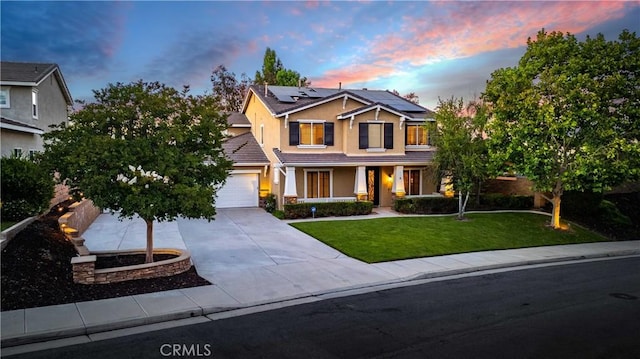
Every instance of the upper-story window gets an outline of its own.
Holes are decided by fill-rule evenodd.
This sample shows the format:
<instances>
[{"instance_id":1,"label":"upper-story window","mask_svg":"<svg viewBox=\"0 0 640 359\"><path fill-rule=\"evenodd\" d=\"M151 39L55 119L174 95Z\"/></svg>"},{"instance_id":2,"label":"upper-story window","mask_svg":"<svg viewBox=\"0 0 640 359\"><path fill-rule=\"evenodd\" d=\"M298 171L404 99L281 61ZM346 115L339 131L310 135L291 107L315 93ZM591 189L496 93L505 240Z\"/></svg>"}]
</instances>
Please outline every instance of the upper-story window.
<instances>
[{"instance_id":1,"label":"upper-story window","mask_svg":"<svg viewBox=\"0 0 640 359\"><path fill-rule=\"evenodd\" d=\"M359 149L376 150L393 149L393 123L359 123Z\"/></svg>"},{"instance_id":2,"label":"upper-story window","mask_svg":"<svg viewBox=\"0 0 640 359\"><path fill-rule=\"evenodd\" d=\"M424 125L420 124L412 124L414 125L406 124L406 146L425 146L429 145L429 136L428 129Z\"/></svg>"},{"instance_id":3,"label":"upper-story window","mask_svg":"<svg viewBox=\"0 0 640 359\"><path fill-rule=\"evenodd\" d=\"M38 107L38 91L37 89L33 89L32 92L32 117L37 119L39 110Z\"/></svg>"},{"instance_id":4,"label":"upper-story window","mask_svg":"<svg viewBox=\"0 0 640 359\"><path fill-rule=\"evenodd\" d=\"M4 88L0 88L0 108L10 108L10 89L7 87L2 87Z\"/></svg>"},{"instance_id":5,"label":"upper-story window","mask_svg":"<svg viewBox=\"0 0 640 359\"><path fill-rule=\"evenodd\" d=\"M289 122L290 132L290 145L302 147L325 146L334 146L334 125L332 122L316 121L309 121Z\"/></svg>"}]
</instances>

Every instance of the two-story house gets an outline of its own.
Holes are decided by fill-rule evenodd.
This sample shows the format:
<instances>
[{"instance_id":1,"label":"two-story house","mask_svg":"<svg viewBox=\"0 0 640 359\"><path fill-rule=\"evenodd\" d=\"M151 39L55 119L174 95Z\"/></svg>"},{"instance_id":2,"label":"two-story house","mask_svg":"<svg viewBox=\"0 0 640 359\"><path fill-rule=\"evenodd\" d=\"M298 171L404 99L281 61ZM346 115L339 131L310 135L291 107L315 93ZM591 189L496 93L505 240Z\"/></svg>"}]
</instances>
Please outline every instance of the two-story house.
<instances>
[{"instance_id":1,"label":"two-story house","mask_svg":"<svg viewBox=\"0 0 640 359\"><path fill-rule=\"evenodd\" d=\"M257 182L260 195L275 193L280 203L369 200L380 206L391 206L394 197L429 195L437 192L432 160L435 149L430 146L428 129L423 124L435 120L433 112L388 91L268 86L252 85L246 97L241 114L236 114L230 123L239 132L239 126L251 131L255 145L250 146L255 150L257 146L263 150L268 162L263 168L253 167L253 173L246 171L235 174L229 179L238 182L242 176L248 187ZM256 195L245 191L235 191L232 196L239 197Z\"/></svg>"},{"instance_id":2,"label":"two-story house","mask_svg":"<svg viewBox=\"0 0 640 359\"><path fill-rule=\"evenodd\" d=\"M1 141L1 156L8 156L14 155L23 156L30 156L39 151L43 151L43 143L41 135L49 131L49 126L67 121L69 111L73 101L60 69L57 64L47 63L34 63L6 62L2 61L0 65L0 119Z\"/></svg>"}]
</instances>

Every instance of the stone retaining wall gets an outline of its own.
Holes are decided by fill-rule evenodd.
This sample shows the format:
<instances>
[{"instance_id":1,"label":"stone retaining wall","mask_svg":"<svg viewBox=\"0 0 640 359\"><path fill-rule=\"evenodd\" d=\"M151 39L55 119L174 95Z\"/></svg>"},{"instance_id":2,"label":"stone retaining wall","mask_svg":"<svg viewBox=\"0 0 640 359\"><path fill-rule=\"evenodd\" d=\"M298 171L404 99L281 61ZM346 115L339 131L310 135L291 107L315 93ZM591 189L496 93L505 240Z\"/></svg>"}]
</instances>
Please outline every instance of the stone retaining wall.
<instances>
[{"instance_id":1,"label":"stone retaining wall","mask_svg":"<svg viewBox=\"0 0 640 359\"><path fill-rule=\"evenodd\" d=\"M152 278L170 276L182 273L188 271L192 266L189 252L185 250L173 249L155 249L153 254L176 254L178 257L167 260L159 261L152 263L129 266L100 269L95 269L95 263L98 256L120 255L133 254L145 254L144 248L139 250L94 252L90 255L76 257L72 258L71 262L73 269L73 279L75 283L86 284L102 284L118 282L130 280Z\"/></svg>"},{"instance_id":2,"label":"stone retaining wall","mask_svg":"<svg viewBox=\"0 0 640 359\"><path fill-rule=\"evenodd\" d=\"M95 207L92 201L84 198L81 202L77 202L69 206L69 212L61 216L58 221L62 230L65 232L76 230L77 235L81 235L93 222L101 214L101 210L99 208Z\"/></svg>"}]
</instances>

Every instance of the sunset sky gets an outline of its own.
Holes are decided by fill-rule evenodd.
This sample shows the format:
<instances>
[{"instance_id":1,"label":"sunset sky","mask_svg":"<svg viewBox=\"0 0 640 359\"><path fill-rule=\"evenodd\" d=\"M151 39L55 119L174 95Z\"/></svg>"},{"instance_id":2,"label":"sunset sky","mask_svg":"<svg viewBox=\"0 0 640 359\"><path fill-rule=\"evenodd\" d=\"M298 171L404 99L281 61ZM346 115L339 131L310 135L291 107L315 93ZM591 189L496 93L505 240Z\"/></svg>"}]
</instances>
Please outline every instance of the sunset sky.
<instances>
[{"instance_id":1,"label":"sunset sky","mask_svg":"<svg viewBox=\"0 0 640 359\"><path fill-rule=\"evenodd\" d=\"M318 87L337 87L341 81L343 88L395 89L402 93L417 92L422 106L434 109L439 98L479 96L492 72L501 67L515 66L525 50L527 38L534 37L539 30L570 32L581 38L602 32L607 40L614 40L624 28L640 34L640 1L540 2L521 1L411 2L364 1L352 2L297 1L175 2L13 2L1 1L1 57L3 61L52 62L59 64L74 99L92 100L92 89L103 89L108 83L136 81L159 81L178 88L187 83L196 94L211 92L210 76L213 68L222 63L238 76L244 72L252 78L261 65L266 46L276 50L285 67L298 71Z\"/></svg>"}]
</instances>

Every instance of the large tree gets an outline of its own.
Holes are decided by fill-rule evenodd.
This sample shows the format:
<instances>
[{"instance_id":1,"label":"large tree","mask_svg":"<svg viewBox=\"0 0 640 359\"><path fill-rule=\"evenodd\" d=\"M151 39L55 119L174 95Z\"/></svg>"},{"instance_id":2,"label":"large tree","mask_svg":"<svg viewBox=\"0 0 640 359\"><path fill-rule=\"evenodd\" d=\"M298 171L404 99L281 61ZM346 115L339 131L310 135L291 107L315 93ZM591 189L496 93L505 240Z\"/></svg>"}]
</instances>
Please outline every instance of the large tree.
<instances>
[{"instance_id":1,"label":"large tree","mask_svg":"<svg viewBox=\"0 0 640 359\"><path fill-rule=\"evenodd\" d=\"M82 109L72 114L68 125L61 124L45 135L45 150L43 157L50 170L58 172L60 176L76 193L81 192L99 207L118 212L121 218L132 218L137 215L145 221L147 230L146 262L153 262L153 221L170 221L179 217L213 219L215 214L214 199L218 186L224 183L231 165L222 150L226 121L217 111L215 98L208 96L192 96L186 88L180 92L163 84L138 81L130 84L110 84L107 88L94 92L96 102L85 104Z\"/></svg>"},{"instance_id":2,"label":"large tree","mask_svg":"<svg viewBox=\"0 0 640 359\"><path fill-rule=\"evenodd\" d=\"M528 39L526 51L516 67L499 69L492 74L482 98L492 105L493 117L489 127L491 157L511 165L513 170L528 177L539 191L551 194L545 198L553 204L551 224L554 228L560 228L560 204L564 190L587 190L602 191L625 180L638 177L640 169L639 119L640 99L640 41L635 34L624 31L616 41L606 41L602 35L579 42L573 35L556 32L547 33L542 29L535 40Z\"/></svg>"},{"instance_id":3,"label":"large tree","mask_svg":"<svg viewBox=\"0 0 640 359\"><path fill-rule=\"evenodd\" d=\"M483 134L487 119L486 107L480 101L472 101L465 105L463 99L452 98L445 100L440 99L436 111L436 126L430 130L435 133L432 141L437 148L434 160L440 174L447 185L452 185L454 190L459 193L459 204L458 219L464 219L465 210L471 191L488 176L488 154Z\"/></svg>"},{"instance_id":4,"label":"large tree","mask_svg":"<svg viewBox=\"0 0 640 359\"><path fill-rule=\"evenodd\" d=\"M261 85L265 84L285 86L309 86L310 84L306 77L302 77L299 72L284 67L281 60L278 57L275 50L267 47L264 55L262 68L261 71L256 71L254 79L254 84Z\"/></svg>"},{"instance_id":5,"label":"large tree","mask_svg":"<svg viewBox=\"0 0 640 359\"><path fill-rule=\"evenodd\" d=\"M218 65L213 71L211 77L212 86L214 95L218 101L219 109L227 113L237 111L241 111L243 102L248 90L251 80L245 73L242 73L239 80L236 77L235 73L228 71L224 65Z\"/></svg>"}]
</instances>

